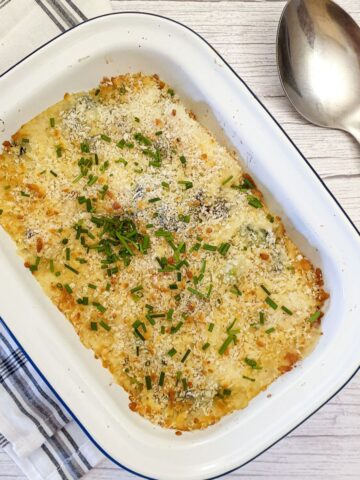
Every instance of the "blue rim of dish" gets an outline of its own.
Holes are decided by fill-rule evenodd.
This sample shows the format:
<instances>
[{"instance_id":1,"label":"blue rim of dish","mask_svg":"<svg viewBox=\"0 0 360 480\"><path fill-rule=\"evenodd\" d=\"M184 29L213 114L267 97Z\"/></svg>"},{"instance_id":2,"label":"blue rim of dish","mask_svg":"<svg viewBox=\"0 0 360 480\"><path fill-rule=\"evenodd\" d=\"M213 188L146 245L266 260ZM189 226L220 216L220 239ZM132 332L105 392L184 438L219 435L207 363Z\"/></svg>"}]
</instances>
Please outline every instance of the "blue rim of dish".
<instances>
[{"instance_id":1,"label":"blue rim of dish","mask_svg":"<svg viewBox=\"0 0 360 480\"><path fill-rule=\"evenodd\" d=\"M78 24L55 37L42 45L1 74L1 78L35 53L69 32L85 24L104 17L129 14L145 15L162 19L178 25L194 34L208 46L224 63L235 76L245 87L271 118L308 166L350 223L360 237L360 232L347 213L327 186L316 171L282 127L276 119L246 83L208 41L191 28L177 21L161 15L146 12L136 11L126 11L122 12L115 12L98 16ZM104 456L120 467L133 474L149 480L156 480L156 478L143 475L130 469L123 465L113 458L100 446L75 415L49 382L19 342L0 315L0 322L8 332L11 337L21 350L43 380L86 435L101 452ZM245 466L260 456L286 437L304 423L340 392L354 377L360 369L360 365L344 384L322 404L309 415L293 428L255 456L241 465L214 477L209 477L203 480L213 480L222 477L235 471Z\"/></svg>"}]
</instances>

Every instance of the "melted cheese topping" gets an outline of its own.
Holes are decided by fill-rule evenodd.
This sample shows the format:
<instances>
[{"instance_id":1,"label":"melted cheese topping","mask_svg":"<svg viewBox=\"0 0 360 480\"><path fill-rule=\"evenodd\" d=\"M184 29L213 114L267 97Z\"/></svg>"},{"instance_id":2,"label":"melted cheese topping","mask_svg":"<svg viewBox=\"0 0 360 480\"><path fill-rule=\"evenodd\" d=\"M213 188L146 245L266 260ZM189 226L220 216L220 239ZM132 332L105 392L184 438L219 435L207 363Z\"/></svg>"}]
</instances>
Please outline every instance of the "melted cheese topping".
<instances>
[{"instance_id":1,"label":"melted cheese topping","mask_svg":"<svg viewBox=\"0 0 360 480\"><path fill-rule=\"evenodd\" d=\"M51 299L72 323L81 340L112 373L115 379L129 394L130 408L157 424L181 430L203 429L232 411L246 407L249 401L312 349L320 333L321 306L328 295L323 291L321 271L313 267L287 236L280 219L272 217L251 177L245 173L236 156L221 146L182 104L176 94L156 76L148 77L138 74L105 79L99 88L89 92L70 95L23 126L4 147L0 160L0 223L16 241L25 263Z\"/></svg>"}]
</instances>

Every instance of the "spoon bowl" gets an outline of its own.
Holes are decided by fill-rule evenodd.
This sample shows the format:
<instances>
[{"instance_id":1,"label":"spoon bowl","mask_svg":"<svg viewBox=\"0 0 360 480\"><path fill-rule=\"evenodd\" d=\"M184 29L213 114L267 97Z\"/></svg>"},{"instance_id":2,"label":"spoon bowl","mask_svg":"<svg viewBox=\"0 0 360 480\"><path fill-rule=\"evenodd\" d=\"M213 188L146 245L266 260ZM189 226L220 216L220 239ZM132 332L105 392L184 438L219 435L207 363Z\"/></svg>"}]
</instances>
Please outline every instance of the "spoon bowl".
<instances>
[{"instance_id":1,"label":"spoon bowl","mask_svg":"<svg viewBox=\"0 0 360 480\"><path fill-rule=\"evenodd\" d=\"M289 0L283 11L279 26L277 40L277 58L280 77L284 90L291 102L298 112L310 122L320 126L349 131L360 143L360 28L352 18L339 6L331 0Z\"/></svg>"}]
</instances>

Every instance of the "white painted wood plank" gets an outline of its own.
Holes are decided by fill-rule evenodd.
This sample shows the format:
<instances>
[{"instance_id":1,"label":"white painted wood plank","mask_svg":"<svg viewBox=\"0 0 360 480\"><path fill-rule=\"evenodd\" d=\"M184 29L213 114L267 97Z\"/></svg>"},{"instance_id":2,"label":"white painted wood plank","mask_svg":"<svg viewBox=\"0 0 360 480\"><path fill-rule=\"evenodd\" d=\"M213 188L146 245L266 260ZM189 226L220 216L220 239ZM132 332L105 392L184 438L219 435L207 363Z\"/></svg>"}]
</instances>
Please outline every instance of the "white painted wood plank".
<instances>
[{"instance_id":1,"label":"white painted wood plank","mask_svg":"<svg viewBox=\"0 0 360 480\"><path fill-rule=\"evenodd\" d=\"M145 11L165 15L188 25L205 37L236 70L269 109L319 173L360 228L360 148L346 133L321 129L310 125L298 116L284 96L277 75L275 59L275 43L277 23L285 2L281 0L188 1L176 0L159 1L111 0L115 11ZM251 463L225 478L283 480L360 480L360 375L357 375L347 387L311 418L287 437ZM135 477L106 460L88 475L89 480L129 480ZM5 453L0 451L0 480L20 480L25 478ZM342 5L360 24L360 2L356 0L337 0Z\"/></svg>"}]
</instances>

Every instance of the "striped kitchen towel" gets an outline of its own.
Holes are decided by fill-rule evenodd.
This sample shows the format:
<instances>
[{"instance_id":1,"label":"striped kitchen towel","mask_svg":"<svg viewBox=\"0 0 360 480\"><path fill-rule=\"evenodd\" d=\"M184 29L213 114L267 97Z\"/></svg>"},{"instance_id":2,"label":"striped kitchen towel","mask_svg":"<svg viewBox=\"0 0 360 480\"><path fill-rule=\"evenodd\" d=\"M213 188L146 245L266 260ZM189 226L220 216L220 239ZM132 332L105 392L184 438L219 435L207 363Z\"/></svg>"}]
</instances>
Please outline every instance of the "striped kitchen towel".
<instances>
[{"instance_id":1,"label":"striped kitchen towel","mask_svg":"<svg viewBox=\"0 0 360 480\"><path fill-rule=\"evenodd\" d=\"M10 336L2 323L0 325L0 445L17 464L30 480L66 480L79 479L104 458L102 455L71 418Z\"/></svg>"},{"instance_id":2,"label":"striped kitchen towel","mask_svg":"<svg viewBox=\"0 0 360 480\"><path fill-rule=\"evenodd\" d=\"M0 0L0 75L20 60L54 37L79 23L96 16L112 12L110 0Z\"/></svg>"},{"instance_id":3,"label":"striped kitchen towel","mask_svg":"<svg viewBox=\"0 0 360 480\"><path fill-rule=\"evenodd\" d=\"M71 418L10 336L0 319L0 445L17 464L28 478L34 480L71 480L81 478L104 457L100 453ZM0 0L0 75L13 65L44 43L75 25L92 17L111 12L110 0Z\"/></svg>"}]
</instances>

